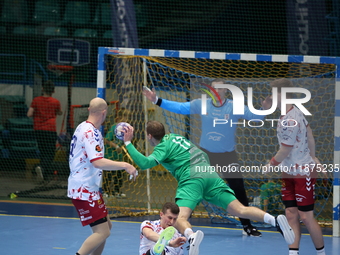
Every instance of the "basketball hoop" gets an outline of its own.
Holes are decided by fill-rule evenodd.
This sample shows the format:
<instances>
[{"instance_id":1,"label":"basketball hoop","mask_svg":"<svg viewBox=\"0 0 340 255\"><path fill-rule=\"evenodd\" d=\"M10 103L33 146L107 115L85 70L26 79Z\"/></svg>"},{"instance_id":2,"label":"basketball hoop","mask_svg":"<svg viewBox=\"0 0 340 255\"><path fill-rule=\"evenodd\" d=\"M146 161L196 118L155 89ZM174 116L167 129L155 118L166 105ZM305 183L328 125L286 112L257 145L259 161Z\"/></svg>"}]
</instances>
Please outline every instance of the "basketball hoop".
<instances>
[{"instance_id":1,"label":"basketball hoop","mask_svg":"<svg viewBox=\"0 0 340 255\"><path fill-rule=\"evenodd\" d=\"M63 73L68 72L73 70L73 66L62 65L54 64L49 64L47 67L50 71L54 73L58 76L61 76Z\"/></svg>"}]
</instances>

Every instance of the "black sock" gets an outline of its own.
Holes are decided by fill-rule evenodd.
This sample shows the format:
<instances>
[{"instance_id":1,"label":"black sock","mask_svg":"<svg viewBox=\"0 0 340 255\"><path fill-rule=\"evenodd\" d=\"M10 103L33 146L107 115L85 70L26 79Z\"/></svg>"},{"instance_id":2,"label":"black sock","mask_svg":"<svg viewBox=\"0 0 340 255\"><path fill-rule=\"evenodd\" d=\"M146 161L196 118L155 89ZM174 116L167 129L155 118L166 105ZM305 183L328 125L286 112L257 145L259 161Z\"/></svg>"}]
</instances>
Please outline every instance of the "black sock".
<instances>
[{"instance_id":1,"label":"black sock","mask_svg":"<svg viewBox=\"0 0 340 255\"><path fill-rule=\"evenodd\" d=\"M77 251L76 255L80 255Z\"/></svg>"},{"instance_id":2,"label":"black sock","mask_svg":"<svg viewBox=\"0 0 340 255\"><path fill-rule=\"evenodd\" d=\"M324 246L320 247L322 248L316 248L317 251L320 250L324 249Z\"/></svg>"}]
</instances>

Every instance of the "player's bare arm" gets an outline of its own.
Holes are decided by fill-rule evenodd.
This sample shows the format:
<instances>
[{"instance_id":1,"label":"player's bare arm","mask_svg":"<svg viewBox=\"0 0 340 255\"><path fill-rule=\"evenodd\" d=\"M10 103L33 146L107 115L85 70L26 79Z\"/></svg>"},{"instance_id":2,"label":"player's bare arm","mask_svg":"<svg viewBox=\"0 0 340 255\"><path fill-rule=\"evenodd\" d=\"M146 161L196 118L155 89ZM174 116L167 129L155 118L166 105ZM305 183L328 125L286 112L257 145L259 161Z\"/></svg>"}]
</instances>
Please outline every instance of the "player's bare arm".
<instances>
[{"instance_id":1,"label":"player's bare arm","mask_svg":"<svg viewBox=\"0 0 340 255\"><path fill-rule=\"evenodd\" d=\"M108 159L102 158L92 162L92 163L96 168L108 170L119 170L123 169L128 173L133 176L134 181L135 180L137 175L137 171L135 167L134 166L126 162L114 161Z\"/></svg>"},{"instance_id":2,"label":"player's bare arm","mask_svg":"<svg viewBox=\"0 0 340 255\"><path fill-rule=\"evenodd\" d=\"M30 107L29 108L29 109L27 113L27 117L33 117L34 112L34 108Z\"/></svg>"},{"instance_id":3,"label":"player's bare arm","mask_svg":"<svg viewBox=\"0 0 340 255\"><path fill-rule=\"evenodd\" d=\"M149 240L155 242L157 242L160 236L159 234L154 231L150 228L146 227L144 227L142 231L143 235Z\"/></svg>"},{"instance_id":4,"label":"player's bare arm","mask_svg":"<svg viewBox=\"0 0 340 255\"><path fill-rule=\"evenodd\" d=\"M144 236L149 240L155 242L157 242L160 236L160 235L151 229L149 228L143 228L143 230L142 231ZM179 247L185 243L186 242L186 238L184 237L179 237L175 239L170 241L169 244L170 247L174 247L175 248Z\"/></svg>"},{"instance_id":5,"label":"player's bare arm","mask_svg":"<svg viewBox=\"0 0 340 255\"><path fill-rule=\"evenodd\" d=\"M181 246L186 242L186 238L184 237L179 237L175 239L170 241L169 244L170 247L172 247L176 248Z\"/></svg>"},{"instance_id":6,"label":"player's bare arm","mask_svg":"<svg viewBox=\"0 0 340 255\"><path fill-rule=\"evenodd\" d=\"M288 146L282 145L279 150L274 157L277 162L281 162L289 155L293 148L293 146Z\"/></svg>"},{"instance_id":7,"label":"player's bare arm","mask_svg":"<svg viewBox=\"0 0 340 255\"><path fill-rule=\"evenodd\" d=\"M269 172L270 166L275 165L277 165L283 161L289 154L292 150L293 148L292 146L288 146L282 145L279 150L276 154L270 161L270 162L263 166L262 172L263 174L267 174Z\"/></svg>"},{"instance_id":8,"label":"player's bare arm","mask_svg":"<svg viewBox=\"0 0 340 255\"><path fill-rule=\"evenodd\" d=\"M150 88L144 87L143 88L142 94L150 101L154 103L155 103L155 102L157 98L156 92L154 88L152 90L148 89Z\"/></svg>"}]
</instances>

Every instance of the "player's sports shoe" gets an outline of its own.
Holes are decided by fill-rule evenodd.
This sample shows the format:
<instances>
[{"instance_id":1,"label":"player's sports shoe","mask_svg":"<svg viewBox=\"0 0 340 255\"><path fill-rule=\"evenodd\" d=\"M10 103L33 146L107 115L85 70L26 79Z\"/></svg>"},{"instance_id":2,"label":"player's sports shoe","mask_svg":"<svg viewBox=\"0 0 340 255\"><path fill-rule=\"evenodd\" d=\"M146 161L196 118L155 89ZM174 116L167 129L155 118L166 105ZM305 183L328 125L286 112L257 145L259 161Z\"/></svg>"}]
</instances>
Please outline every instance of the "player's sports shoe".
<instances>
[{"instance_id":1,"label":"player's sports shoe","mask_svg":"<svg viewBox=\"0 0 340 255\"><path fill-rule=\"evenodd\" d=\"M163 230L157 242L154 246L152 252L152 254L157 255L161 255L165 248L173 237L176 231L174 227L170 226Z\"/></svg>"},{"instance_id":2,"label":"player's sports shoe","mask_svg":"<svg viewBox=\"0 0 340 255\"><path fill-rule=\"evenodd\" d=\"M199 230L194 233L190 235L188 242L189 242L189 255L198 255L199 253L199 246L204 237L204 233L201 231Z\"/></svg>"},{"instance_id":3,"label":"player's sports shoe","mask_svg":"<svg viewBox=\"0 0 340 255\"><path fill-rule=\"evenodd\" d=\"M122 193L115 193L115 197L120 198L126 198L126 194Z\"/></svg>"},{"instance_id":4,"label":"player's sports shoe","mask_svg":"<svg viewBox=\"0 0 340 255\"><path fill-rule=\"evenodd\" d=\"M282 234L287 244L290 245L293 243L294 243L295 237L294 231L288 223L286 216L282 215L277 215L279 216L275 217L276 223L276 227L278 231Z\"/></svg>"},{"instance_id":5,"label":"player's sports shoe","mask_svg":"<svg viewBox=\"0 0 340 255\"><path fill-rule=\"evenodd\" d=\"M243 229L243 235L258 237L261 237L262 236L261 232L259 232L256 228L251 225L249 226L245 226Z\"/></svg>"}]
</instances>

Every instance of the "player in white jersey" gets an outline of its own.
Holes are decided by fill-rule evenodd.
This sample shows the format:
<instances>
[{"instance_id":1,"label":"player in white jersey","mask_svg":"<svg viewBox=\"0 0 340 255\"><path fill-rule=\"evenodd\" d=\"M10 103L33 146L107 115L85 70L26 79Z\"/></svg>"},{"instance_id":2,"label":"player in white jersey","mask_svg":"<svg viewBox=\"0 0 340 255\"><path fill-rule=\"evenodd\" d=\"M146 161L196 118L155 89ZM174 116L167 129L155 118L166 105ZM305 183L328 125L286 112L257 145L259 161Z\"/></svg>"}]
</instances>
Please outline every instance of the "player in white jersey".
<instances>
[{"instance_id":1,"label":"player in white jersey","mask_svg":"<svg viewBox=\"0 0 340 255\"><path fill-rule=\"evenodd\" d=\"M286 112L281 112L282 116L277 127L277 135L280 145L280 149L270 161L269 165L267 165L267 172L269 167L279 167L282 172L282 186L281 191L287 219L295 234L295 240L293 244L289 245L289 255L295 255L299 254L299 246L301 235L300 224L300 220L304 223L308 230L315 247L317 255L325 255L324 242L321 229L313 215L314 205L314 187L316 179L317 169L321 166L320 162L315 155L315 141L310 127L302 112L296 107L291 104L286 104ZM281 87L293 87L292 83L288 78L273 80L270 85L278 90L277 98L278 106L281 110ZM292 98L291 93L287 93L287 98Z\"/></svg>"},{"instance_id":2,"label":"player in white jersey","mask_svg":"<svg viewBox=\"0 0 340 255\"><path fill-rule=\"evenodd\" d=\"M78 213L83 226L90 225L92 229L93 234L86 239L76 254L76 255L101 254L104 248L106 239L109 237L112 225L108 216L105 204L99 191L99 187L102 174L102 169L109 170L119 170L123 169L136 179L136 171L135 167L128 163L109 160L104 158L104 146L102 134L99 129L106 117L107 113L107 103L102 98L95 98L90 101L88 119L77 127L73 135L70 148L69 162L70 168L70 175L68 179L68 197L70 197Z\"/></svg>"},{"instance_id":3,"label":"player in white jersey","mask_svg":"<svg viewBox=\"0 0 340 255\"><path fill-rule=\"evenodd\" d=\"M145 220L141 225L141 231L140 242L139 255L183 255L183 249L182 245L186 242L186 238L181 236L181 235L173 226L177 220L179 213L179 208L177 204L170 202L168 202L163 205L159 220L153 221Z\"/></svg>"},{"instance_id":4,"label":"player in white jersey","mask_svg":"<svg viewBox=\"0 0 340 255\"><path fill-rule=\"evenodd\" d=\"M284 158L280 165L287 174L296 176L299 175L310 175L309 168L313 169L315 162L311 156L309 147L308 142L308 137L307 135L309 127L308 122L301 111L295 106L291 106L286 114L286 115L280 117L280 121L278 121L277 130L277 135L280 146L292 147L290 153L286 158Z\"/></svg>"}]
</instances>

